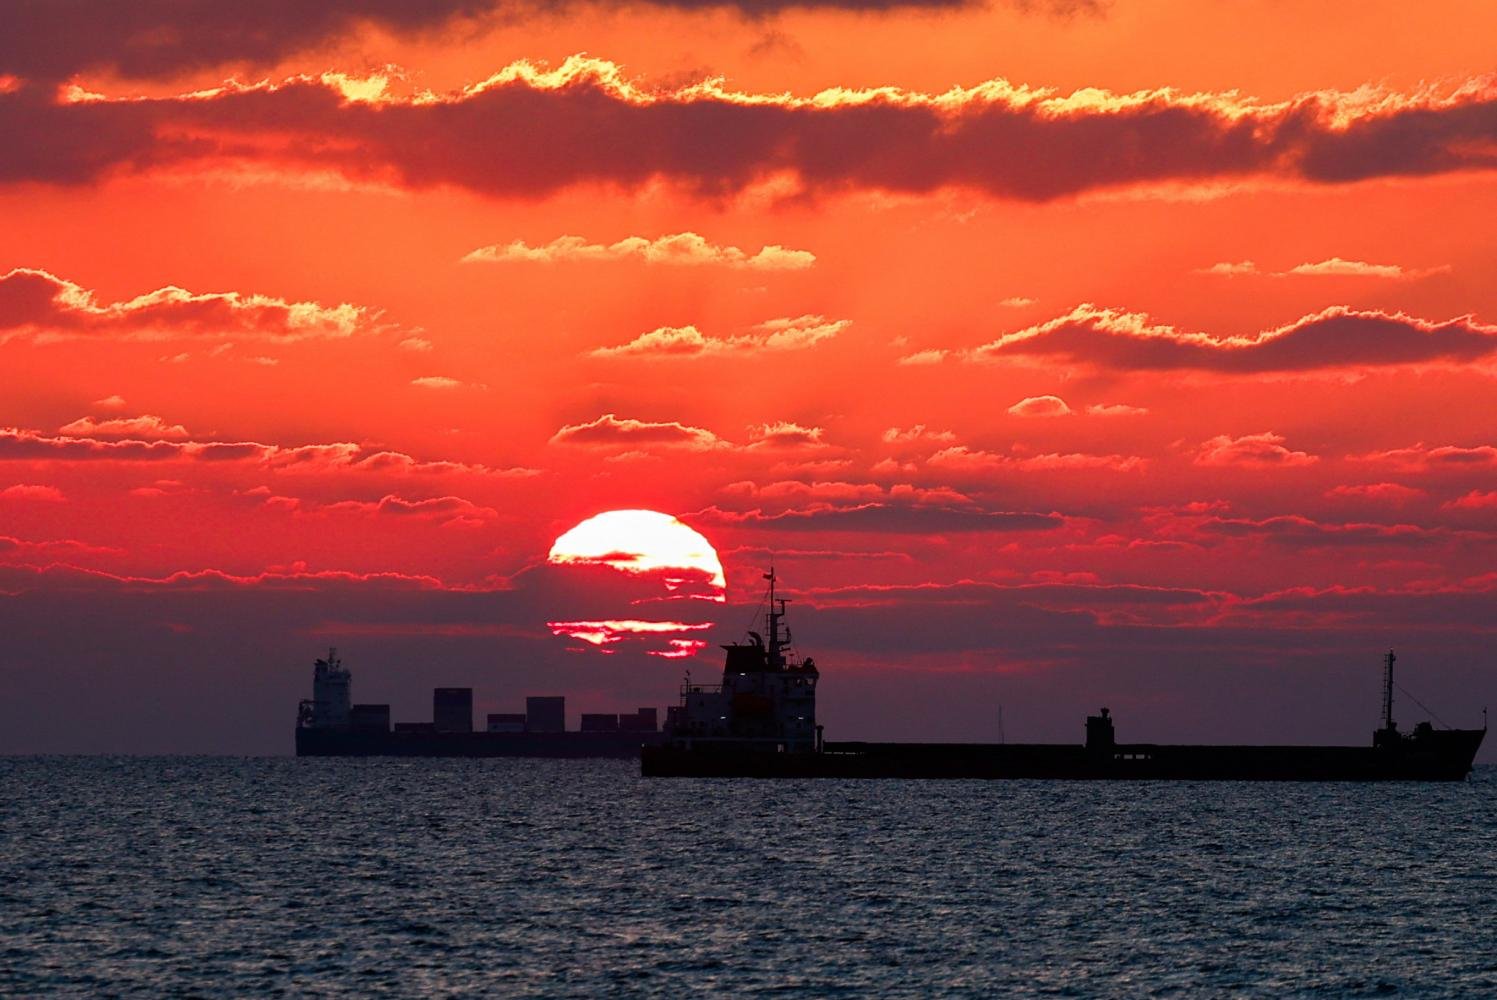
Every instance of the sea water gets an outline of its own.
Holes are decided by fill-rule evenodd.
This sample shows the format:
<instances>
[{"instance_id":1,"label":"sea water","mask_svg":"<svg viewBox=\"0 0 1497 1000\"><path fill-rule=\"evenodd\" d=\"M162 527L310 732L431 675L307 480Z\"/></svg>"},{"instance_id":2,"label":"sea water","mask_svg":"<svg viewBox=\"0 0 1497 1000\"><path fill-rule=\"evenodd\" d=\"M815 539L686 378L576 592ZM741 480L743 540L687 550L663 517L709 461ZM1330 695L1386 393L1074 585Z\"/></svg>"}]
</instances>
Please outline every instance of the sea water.
<instances>
[{"instance_id":1,"label":"sea water","mask_svg":"<svg viewBox=\"0 0 1497 1000\"><path fill-rule=\"evenodd\" d=\"M0 758L0 996L189 995L802 996L1497 996L1497 772L1483 767L1465 784L1411 784L643 780L631 761L80 758Z\"/></svg>"}]
</instances>

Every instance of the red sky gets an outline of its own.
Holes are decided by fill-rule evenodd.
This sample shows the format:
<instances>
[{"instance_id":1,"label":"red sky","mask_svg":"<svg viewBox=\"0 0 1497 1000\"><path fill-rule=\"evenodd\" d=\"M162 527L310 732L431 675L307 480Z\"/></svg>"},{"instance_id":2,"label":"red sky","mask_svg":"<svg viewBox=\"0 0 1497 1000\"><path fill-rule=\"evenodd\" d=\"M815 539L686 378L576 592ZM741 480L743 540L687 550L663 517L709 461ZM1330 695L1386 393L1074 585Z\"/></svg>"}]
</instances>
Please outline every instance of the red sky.
<instances>
[{"instance_id":1,"label":"red sky","mask_svg":"<svg viewBox=\"0 0 1497 1000\"><path fill-rule=\"evenodd\" d=\"M750 622L770 552L791 594L799 644L824 671L821 716L833 737L994 739L1000 703L1009 739L1080 741L1083 714L1108 703L1126 740L1364 741L1377 719L1381 652L1399 649L1401 683L1452 725L1474 725L1497 691L1490 650L1497 613L1497 108L1491 4L843 1L638 3L495 0L247 5L16 5L0 54L0 751L284 752L319 649L341 647L362 701L392 701L396 718L427 718L431 686L472 684L481 711L514 710L526 693L567 693L572 714L669 703L683 669L711 674L718 658L659 659L641 641L579 651L547 621L714 621L713 641L730 641ZM552 540L585 517L619 507L674 513L716 546L727 574L727 603L640 600L636 579L544 564ZM1424 716L1400 693L1402 721Z\"/></svg>"}]
</instances>

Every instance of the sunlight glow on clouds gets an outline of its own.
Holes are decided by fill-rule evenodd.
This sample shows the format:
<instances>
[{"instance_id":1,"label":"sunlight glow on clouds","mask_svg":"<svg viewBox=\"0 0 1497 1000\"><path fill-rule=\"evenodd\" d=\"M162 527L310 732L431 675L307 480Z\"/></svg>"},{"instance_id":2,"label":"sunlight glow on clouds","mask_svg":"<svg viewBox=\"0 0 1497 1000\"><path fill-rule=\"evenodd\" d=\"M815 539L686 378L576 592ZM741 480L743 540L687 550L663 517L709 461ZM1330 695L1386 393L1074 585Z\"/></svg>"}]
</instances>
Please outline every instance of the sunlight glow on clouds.
<instances>
[{"instance_id":1,"label":"sunlight glow on clouds","mask_svg":"<svg viewBox=\"0 0 1497 1000\"><path fill-rule=\"evenodd\" d=\"M838 335L850 325L849 321L829 321L819 315L805 315L800 317L773 319L757 325L753 333L717 338L704 335L695 326L663 327L641 335L629 343L615 347L598 348L591 352L594 357L690 357L804 350Z\"/></svg>"},{"instance_id":2,"label":"sunlight glow on clouds","mask_svg":"<svg viewBox=\"0 0 1497 1000\"><path fill-rule=\"evenodd\" d=\"M1010 406L1007 411L1012 415L1024 417L1050 418L1071 415L1073 411L1062 398L1052 395L1045 395L1036 397L1028 397Z\"/></svg>"},{"instance_id":3,"label":"sunlight glow on clouds","mask_svg":"<svg viewBox=\"0 0 1497 1000\"><path fill-rule=\"evenodd\" d=\"M1271 432L1257 434L1239 436L1219 435L1203 443L1197 451L1194 460L1196 464L1210 466L1286 467L1308 466L1320 460L1318 456L1291 449L1285 445L1285 437Z\"/></svg>"},{"instance_id":4,"label":"sunlight glow on clouds","mask_svg":"<svg viewBox=\"0 0 1497 1000\"><path fill-rule=\"evenodd\" d=\"M1442 322L1429 321L1403 314L1330 307L1285 325L1248 336L1216 336L1155 323L1147 314L1082 305L1063 316L1002 336L969 352L969 360L992 363L1025 358L1057 359L1086 368L1126 370L1193 370L1224 372L1312 371L1400 365L1417 362L1449 364L1497 354L1497 326L1482 324L1469 315Z\"/></svg>"},{"instance_id":5,"label":"sunlight glow on clouds","mask_svg":"<svg viewBox=\"0 0 1497 1000\"><path fill-rule=\"evenodd\" d=\"M256 165L364 182L371 176L415 190L453 184L493 196L536 196L599 182L632 188L665 180L697 196L741 194L776 177L789 177L801 195L855 189L912 194L948 189L1040 204L1095 190L1171 190L1258 179L1317 186L1493 169L1486 116L1497 103L1497 84L1479 78L1419 93L1309 92L1289 102L1261 103L1232 92L1184 94L1165 88L1122 94L1090 86L1068 94L994 79L936 94L892 86L863 89L829 87L811 96L730 90L719 77L657 90L627 78L617 63L574 55L552 70L521 59L477 83L446 93L349 101L339 82L305 75L140 102L98 96L54 102L26 89L0 96L0 121L25 126L19 142L0 154L0 179L93 182L113 172ZM1028 155L993 156L990 151L1015 147ZM521 155L494 157L494 149L523 150Z\"/></svg>"},{"instance_id":6,"label":"sunlight glow on clouds","mask_svg":"<svg viewBox=\"0 0 1497 1000\"><path fill-rule=\"evenodd\" d=\"M59 434L87 437L122 437L146 440L185 439L191 436L189 431L181 424L169 424L160 417L152 415L144 415L133 418L115 418L100 420L86 416L59 427Z\"/></svg>"},{"instance_id":7,"label":"sunlight glow on clouds","mask_svg":"<svg viewBox=\"0 0 1497 1000\"><path fill-rule=\"evenodd\" d=\"M121 336L154 339L197 337L256 336L280 342L317 338L344 338L372 330L380 314L347 303L330 307L311 302L290 302L270 296L232 292L195 294L171 285L129 300L100 305L93 291L39 269L17 268L0 277L0 344L15 336L28 336L42 341L82 336Z\"/></svg>"},{"instance_id":8,"label":"sunlight glow on clouds","mask_svg":"<svg viewBox=\"0 0 1497 1000\"><path fill-rule=\"evenodd\" d=\"M601 261L636 259L645 263L684 266L714 265L753 270L803 270L815 264L815 255L807 251L787 249L778 245L767 245L751 255L737 247L714 245L696 233L685 232L651 239L635 236L628 237L608 245L591 243L579 236L561 236L544 245L533 247L521 240L479 248L463 256L462 262L515 262L551 264L576 261Z\"/></svg>"},{"instance_id":9,"label":"sunlight glow on clouds","mask_svg":"<svg viewBox=\"0 0 1497 1000\"><path fill-rule=\"evenodd\" d=\"M644 421L633 418L620 418L612 413L606 413L592 421L580 424L563 426L551 438L551 443L605 447L620 445L645 446L656 445L694 450L706 450L719 447L725 444L711 431L673 421Z\"/></svg>"},{"instance_id":10,"label":"sunlight glow on clouds","mask_svg":"<svg viewBox=\"0 0 1497 1000\"><path fill-rule=\"evenodd\" d=\"M1362 261L1332 257L1318 262L1302 263L1281 271L1263 271L1251 260L1236 262L1220 262L1197 272L1203 274L1229 276L1253 275L1276 278L1300 276L1319 277L1356 277L1410 280L1449 271L1449 265L1420 269L1408 269L1396 264L1375 264Z\"/></svg>"}]
</instances>

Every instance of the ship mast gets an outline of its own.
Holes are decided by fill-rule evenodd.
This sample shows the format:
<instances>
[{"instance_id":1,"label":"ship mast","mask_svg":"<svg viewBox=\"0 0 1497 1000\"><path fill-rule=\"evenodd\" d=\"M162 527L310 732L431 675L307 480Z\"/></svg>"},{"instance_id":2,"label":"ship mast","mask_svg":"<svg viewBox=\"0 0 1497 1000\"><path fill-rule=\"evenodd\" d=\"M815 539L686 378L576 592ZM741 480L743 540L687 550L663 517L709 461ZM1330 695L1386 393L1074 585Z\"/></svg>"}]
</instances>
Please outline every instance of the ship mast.
<instances>
[{"instance_id":1,"label":"ship mast","mask_svg":"<svg viewBox=\"0 0 1497 1000\"><path fill-rule=\"evenodd\" d=\"M788 633L783 639L781 633L781 622L785 614L786 600L777 598L775 588L777 577L772 565L769 572L763 576L769 581L768 612L767 616L768 632L768 665L771 670L780 670L784 668L783 647L788 644Z\"/></svg>"},{"instance_id":2,"label":"ship mast","mask_svg":"<svg viewBox=\"0 0 1497 1000\"><path fill-rule=\"evenodd\" d=\"M1396 659L1394 652L1390 648L1385 657L1383 704L1384 726L1386 730L1392 731L1395 727L1392 708L1393 698L1393 666Z\"/></svg>"}]
</instances>

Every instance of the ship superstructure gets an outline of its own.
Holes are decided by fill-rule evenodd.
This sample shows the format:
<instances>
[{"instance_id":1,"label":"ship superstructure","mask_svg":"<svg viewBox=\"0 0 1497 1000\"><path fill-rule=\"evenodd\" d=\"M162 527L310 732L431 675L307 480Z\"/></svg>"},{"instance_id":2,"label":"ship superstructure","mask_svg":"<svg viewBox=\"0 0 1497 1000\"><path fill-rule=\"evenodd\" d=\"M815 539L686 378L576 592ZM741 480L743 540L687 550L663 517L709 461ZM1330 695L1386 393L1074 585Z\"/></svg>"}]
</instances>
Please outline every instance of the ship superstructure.
<instances>
[{"instance_id":1,"label":"ship superstructure","mask_svg":"<svg viewBox=\"0 0 1497 1000\"><path fill-rule=\"evenodd\" d=\"M322 729L347 729L351 723L351 673L343 667L335 648L330 648L327 659L317 659L314 666L313 698L300 703L298 725Z\"/></svg>"},{"instance_id":2,"label":"ship superstructure","mask_svg":"<svg viewBox=\"0 0 1497 1000\"><path fill-rule=\"evenodd\" d=\"M765 633L749 630L746 641L723 645L726 656L720 685L682 684L679 704L667 709L666 733L670 743L684 748L731 749L749 752L811 752L820 749L820 729L815 720L815 700L819 673L812 658L800 659L795 653L791 634L785 623L785 606L789 601L778 596L774 568L764 576L768 583Z\"/></svg>"}]
</instances>

